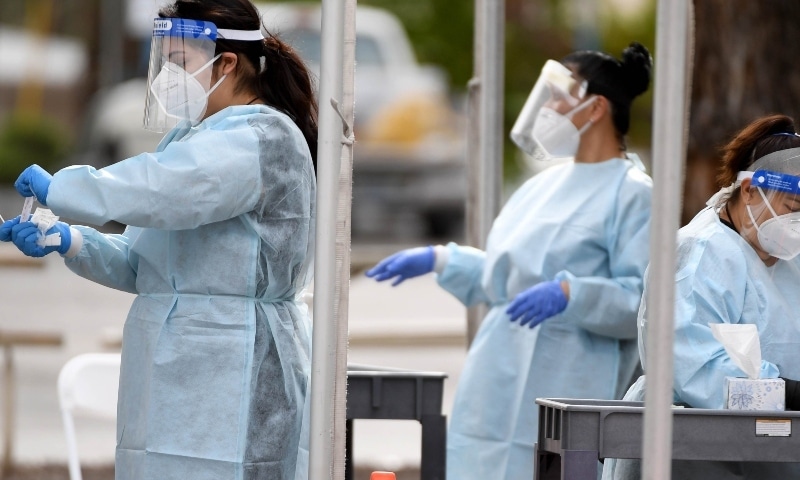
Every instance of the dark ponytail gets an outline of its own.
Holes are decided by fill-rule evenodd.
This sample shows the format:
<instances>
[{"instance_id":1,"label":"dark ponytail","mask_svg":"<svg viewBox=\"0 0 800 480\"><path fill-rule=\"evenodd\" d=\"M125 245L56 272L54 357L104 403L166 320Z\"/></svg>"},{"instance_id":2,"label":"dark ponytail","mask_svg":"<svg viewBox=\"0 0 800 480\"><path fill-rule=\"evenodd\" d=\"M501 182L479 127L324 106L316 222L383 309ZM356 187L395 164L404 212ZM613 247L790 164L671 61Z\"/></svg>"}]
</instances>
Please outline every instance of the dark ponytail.
<instances>
[{"instance_id":1,"label":"dark ponytail","mask_svg":"<svg viewBox=\"0 0 800 480\"><path fill-rule=\"evenodd\" d=\"M302 131L312 153L312 157L316 170L316 152L318 133L318 113L313 84L308 70L303 61L293 49L272 34L268 34L267 38L263 42L263 47L262 51L264 62L263 68L258 75L257 84L257 91L259 96L264 102L281 110L290 116Z\"/></svg>"},{"instance_id":2,"label":"dark ponytail","mask_svg":"<svg viewBox=\"0 0 800 480\"><path fill-rule=\"evenodd\" d=\"M240 60L236 66L239 79L235 91L241 91L251 87L263 102L287 114L300 129L308 145L316 172L318 125L318 108L310 73L302 60L291 47L269 33L266 39L259 41L216 40L216 53L231 52L237 54ZM259 12L250 0L177 0L172 4L159 10L159 16L209 21L215 24L218 28L240 30L264 30Z\"/></svg>"},{"instance_id":3,"label":"dark ponytail","mask_svg":"<svg viewBox=\"0 0 800 480\"><path fill-rule=\"evenodd\" d=\"M596 51L578 51L567 56L560 62L568 66L574 65L577 73L581 78L587 81L587 94L595 94L604 96L610 101L612 108L612 119L621 141L629 130L630 122L630 111L633 100L648 89L652 73L652 59L648 50L641 44L633 42L623 51L621 60L617 60L607 54Z\"/></svg>"}]
</instances>

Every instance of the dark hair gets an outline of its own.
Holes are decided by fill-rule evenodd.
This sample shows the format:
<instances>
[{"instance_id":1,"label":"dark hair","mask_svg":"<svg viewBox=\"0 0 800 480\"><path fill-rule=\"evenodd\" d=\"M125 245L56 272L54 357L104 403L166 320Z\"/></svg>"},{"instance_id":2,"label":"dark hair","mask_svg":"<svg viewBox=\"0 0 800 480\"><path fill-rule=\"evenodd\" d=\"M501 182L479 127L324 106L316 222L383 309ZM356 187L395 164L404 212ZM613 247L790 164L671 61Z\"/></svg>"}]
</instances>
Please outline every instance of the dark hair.
<instances>
[{"instance_id":1,"label":"dark hair","mask_svg":"<svg viewBox=\"0 0 800 480\"><path fill-rule=\"evenodd\" d=\"M610 101L612 109L612 120L623 145L623 140L629 129L630 123L630 110L633 100L647 90L651 79L652 59L648 50L641 44L633 42L624 50L620 61L604 53L596 51L580 51L569 54L560 62L566 65L573 64L579 76L587 82L587 94L596 94L601 95Z\"/></svg>"},{"instance_id":2,"label":"dark hair","mask_svg":"<svg viewBox=\"0 0 800 480\"><path fill-rule=\"evenodd\" d=\"M318 109L311 76L304 62L290 46L268 32L267 38L260 42L217 39L215 54L229 52L237 54L239 61L236 68L241 82L236 87L237 92L249 84L254 85L259 99L289 115L302 132L309 147L316 171L318 127ZM218 28L240 30L264 30L259 12L250 0L176 0L174 3L161 9L158 16L208 21L214 23Z\"/></svg>"},{"instance_id":3,"label":"dark hair","mask_svg":"<svg viewBox=\"0 0 800 480\"><path fill-rule=\"evenodd\" d=\"M782 114L774 114L757 119L735 134L732 140L721 149L722 161L717 178L720 187L725 187L735 182L739 171L747 171L756 160L768 154L782 150L800 147L800 137L795 136L795 126L792 118Z\"/></svg>"}]
</instances>

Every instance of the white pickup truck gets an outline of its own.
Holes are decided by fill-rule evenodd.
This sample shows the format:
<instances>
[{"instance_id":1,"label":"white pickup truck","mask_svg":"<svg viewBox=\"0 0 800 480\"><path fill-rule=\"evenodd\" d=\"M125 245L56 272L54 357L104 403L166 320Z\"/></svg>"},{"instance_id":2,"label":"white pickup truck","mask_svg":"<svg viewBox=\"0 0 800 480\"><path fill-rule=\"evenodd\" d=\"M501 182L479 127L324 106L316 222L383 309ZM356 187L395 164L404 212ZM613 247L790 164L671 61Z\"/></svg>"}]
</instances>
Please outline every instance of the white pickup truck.
<instances>
[{"instance_id":1,"label":"white pickup truck","mask_svg":"<svg viewBox=\"0 0 800 480\"><path fill-rule=\"evenodd\" d=\"M355 132L352 226L353 241L375 241L416 242L432 238L457 239L463 234L464 204L466 196L465 147L461 117L451 105L444 76L439 69L418 64L404 28L394 15L382 9L359 6L356 15ZM143 130L141 124L146 79L138 78L123 83L101 94L94 104L86 144L90 162L100 167L154 148L162 136ZM267 30L285 40L298 50L315 76L319 76L321 15L319 3L258 3ZM328 108L329 101L322 101L323 108Z\"/></svg>"}]
</instances>

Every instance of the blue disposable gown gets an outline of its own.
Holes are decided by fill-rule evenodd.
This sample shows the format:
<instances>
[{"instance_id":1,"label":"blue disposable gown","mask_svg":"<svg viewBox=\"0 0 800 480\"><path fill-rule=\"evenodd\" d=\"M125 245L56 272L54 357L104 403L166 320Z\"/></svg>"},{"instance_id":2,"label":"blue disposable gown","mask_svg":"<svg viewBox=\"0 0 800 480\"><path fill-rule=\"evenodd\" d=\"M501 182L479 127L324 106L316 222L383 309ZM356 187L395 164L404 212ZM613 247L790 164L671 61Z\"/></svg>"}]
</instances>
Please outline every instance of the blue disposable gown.
<instances>
[{"instance_id":1,"label":"blue disposable gown","mask_svg":"<svg viewBox=\"0 0 800 480\"><path fill-rule=\"evenodd\" d=\"M800 308L800 257L790 261L781 260L768 268L748 243L737 233L720 222L718 214L708 207L679 231L677 253L674 355L674 401L696 408L723 409L725 403L724 382L725 376L740 377L746 376L733 362L722 345L712 335L709 323L756 324L759 334L762 355L761 378L775 378L779 376L800 380L800 318L796 315ZM800 468L794 464L744 462L719 462L675 461L673 465L673 479L751 479L755 480L800 478ZM640 477L639 461L606 459L603 479L636 479ZM646 359L644 351L647 321L647 305L644 299L639 317L641 357ZM644 378L640 378L624 397L629 400L644 400Z\"/></svg>"},{"instance_id":2,"label":"blue disposable gown","mask_svg":"<svg viewBox=\"0 0 800 480\"><path fill-rule=\"evenodd\" d=\"M85 238L79 254L65 262L73 272L98 283L136 295L124 327L117 424L116 479L279 479L294 480L304 401L310 368L310 321L306 309L298 298L309 281L313 262L315 179L309 150L301 132L288 117L267 106L227 107L193 128L178 128L167 135L154 153L144 153L99 170L86 166L67 167L53 175L47 205L59 216L100 225L112 220L128 225L123 234L107 236L87 227L78 227Z\"/></svg>"},{"instance_id":3,"label":"blue disposable gown","mask_svg":"<svg viewBox=\"0 0 800 480\"><path fill-rule=\"evenodd\" d=\"M456 393L448 435L447 479L514 480L533 478L534 445L537 435L538 413L536 397L562 397L608 399L620 398L630 383L638 361L636 349L636 314L641 295L642 278L648 259L652 180L627 160L613 159L599 163L574 163L551 167L528 181L510 198L492 226L485 251L449 244L449 258L437 281L467 306L485 302L490 308L471 346ZM570 299L565 310L533 329L511 322L505 311L514 296L535 284L554 279L569 281Z\"/></svg>"}]
</instances>

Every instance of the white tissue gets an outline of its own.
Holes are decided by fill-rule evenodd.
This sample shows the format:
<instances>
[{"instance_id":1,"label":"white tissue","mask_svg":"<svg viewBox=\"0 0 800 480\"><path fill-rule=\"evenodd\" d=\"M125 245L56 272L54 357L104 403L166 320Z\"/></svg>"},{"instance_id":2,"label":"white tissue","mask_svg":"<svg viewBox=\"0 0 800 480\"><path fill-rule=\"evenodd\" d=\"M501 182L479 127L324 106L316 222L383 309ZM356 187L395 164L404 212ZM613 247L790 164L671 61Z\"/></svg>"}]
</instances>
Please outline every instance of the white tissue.
<instances>
[{"instance_id":1,"label":"white tissue","mask_svg":"<svg viewBox=\"0 0 800 480\"><path fill-rule=\"evenodd\" d=\"M56 233L48 235L45 233L54 225L55 225L59 218L57 215L53 214L51 210L42 208L37 208L32 216L31 215L30 221L36 225L40 233L36 243L40 246L61 246L61 237L59 233Z\"/></svg>"},{"instance_id":2,"label":"white tissue","mask_svg":"<svg viewBox=\"0 0 800 480\"><path fill-rule=\"evenodd\" d=\"M758 379L760 375L761 365L761 355L760 344L756 325L752 324L732 324L723 323L719 324L710 324L711 330L714 337L721 343L732 360L746 375L750 379Z\"/></svg>"}]
</instances>

